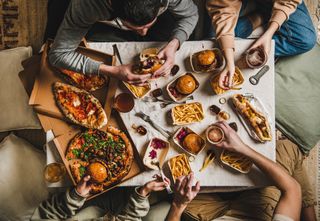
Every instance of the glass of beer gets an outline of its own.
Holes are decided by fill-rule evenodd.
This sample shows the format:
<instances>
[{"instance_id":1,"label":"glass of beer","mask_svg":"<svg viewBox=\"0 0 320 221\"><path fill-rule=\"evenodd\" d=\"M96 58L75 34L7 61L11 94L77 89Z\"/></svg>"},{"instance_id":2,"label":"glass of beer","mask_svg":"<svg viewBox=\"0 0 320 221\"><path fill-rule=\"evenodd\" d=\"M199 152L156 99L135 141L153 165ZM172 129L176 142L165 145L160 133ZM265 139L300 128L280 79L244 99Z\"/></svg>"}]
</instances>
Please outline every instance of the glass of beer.
<instances>
[{"instance_id":1,"label":"glass of beer","mask_svg":"<svg viewBox=\"0 0 320 221\"><path fill-rule=\"evenodd\" d=\"M66 169L64 165L64 164L56 162L55 163L51 163L46 166L44 170L44 177L47 182L54 183L61 181L63 177L66 173Z\"/></svg>"},{"instance_id":2,"label":"glass of beer","mask_svg":"<svg viewBox=\"0 0 320 221\"><path fill-rule=\"evenodd\" d=\"M115 97L113 107L118 111L124 113L130 112L133 109L134 105L134 100L132 96L130 94L126 93L122 93L120 94L119 94Z\"/></svg>"}]
</instances>

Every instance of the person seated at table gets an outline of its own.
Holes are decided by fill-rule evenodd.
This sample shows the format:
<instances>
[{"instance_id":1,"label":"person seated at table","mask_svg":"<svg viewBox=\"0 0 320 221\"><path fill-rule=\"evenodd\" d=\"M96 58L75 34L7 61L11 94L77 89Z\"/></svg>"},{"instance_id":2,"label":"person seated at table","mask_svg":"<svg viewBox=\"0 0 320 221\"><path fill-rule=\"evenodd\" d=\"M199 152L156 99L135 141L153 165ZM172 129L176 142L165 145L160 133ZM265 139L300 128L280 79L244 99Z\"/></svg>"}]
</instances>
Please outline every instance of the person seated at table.
<instances>
[{"instance_id":1,"label":"person seated at table","mask_svg":"<svg viewBox=\"0 0 320 221\"><path fill-rule=\"evenodd\" d=\"M66 191L52 196L47 200L41 203L34 213L31 220L48 219L66 219L74 217L81 209L90 206L97 206L106 210L104 217L94 217L96 218L100 218L104 220L139 220L149 212L149 203L148 198L151 192L163 191L167 185L170 185L170 181L166 177L164 181L160 176L156 175L154 180L148 182L142 186L134 189L133 193L129 194L131 192L130 188L124 188L122 187L111 190L91 200L85 204L86 199L91 191L90 177L88 174L79 182L77 186Z\"/></svg>"},{"instance_id":2,"label":"person seated at table","mask_svg":"<svg viewBox=\"0 0 320 221\"><path fill-rule=\"evenodd\" d=\"M142 75L137 75L132 72L132 65L130 64L115 66L106 65L82 55L75 51L82 39L96 22L101 21L105 24L99 25L92 31L106 31L106 41L115 40L119 41L118 34L121 41L138 40L169 41L159 52L158 57L166 61L161 68L154 73L155 76L168 75L175 62L175 53L185 40L187 40L193 31L198 21L198 11L197 7L192 0L92 0L72 0L58 31L53 44L49 53L49 60L52 65L61 68L68 69L86 74L101 74L118 78L129 83L140 84L148 80L151 76L150 74ZM158 17L168 11L173 22L164 21L151 37L147 35L152 26L156 24ZM108 35L117 37L113 39L108 38ZM104 30L106 25L113 27ZM141 36L146 38L137 38L137 36Z\"/></svg>"},{"instance_id":3,"label":"person seated at table","mask_svg":"<svg viewBox=\"0 0 320 221\"><path fill-rule=\"evenodd\" d=\"M275 57L289 56L303 53L312 49L316 42L317 36L310 16L303 0L280 0L256 1L256 10L246 15L239 17L239 15L248 8L249 3L254 3L247 0L207 0L206 5L212 23L213 31L209 37L216 37L224 53L226 60L226 66L220 76L219 85L223 88L231 88L233 85L232 79L235 71L234 52L235 48L234 43L234 36L242 38L246 38L258 27L262 25L266 26L265 32L252 44L250 48L262 47L269 56L271 45L271 40L274 39L275 43Z\"/></svg>"},{"instance_id":4,"label":"person seated at table","mask_svg":"<svg viewBox=\"0 0 320 221\"><path fill-rule=\"evenodd\" d=\"M267 176L271 179L276 187L269 187L249 190L233 193L200 193L192 200L185 200L183 204L179 206L172 205L166 220L173 221L180 220L182 215L182 220L220 220L236 221L239 220L254 221L261 220L266 221L270 220L279 221L283 221L300 220L300 212L301 214L301 220L316 221L314 208L315 202L314 195L311 189L305 169L302 167L303 155L295 145L287 140L277 142L277 164L265 157L244 143L234 130L225 122L219 122L218 124L223 130L225 134L225 140L220 144L215 145L219 148L240 153L251 159L256 166ZM187 192L193 187L189 186L184 188L180 188L186 181L178 180L174 193L183 196L191 196L190 199L195 196Z\"/></svg>"}]
</instances>

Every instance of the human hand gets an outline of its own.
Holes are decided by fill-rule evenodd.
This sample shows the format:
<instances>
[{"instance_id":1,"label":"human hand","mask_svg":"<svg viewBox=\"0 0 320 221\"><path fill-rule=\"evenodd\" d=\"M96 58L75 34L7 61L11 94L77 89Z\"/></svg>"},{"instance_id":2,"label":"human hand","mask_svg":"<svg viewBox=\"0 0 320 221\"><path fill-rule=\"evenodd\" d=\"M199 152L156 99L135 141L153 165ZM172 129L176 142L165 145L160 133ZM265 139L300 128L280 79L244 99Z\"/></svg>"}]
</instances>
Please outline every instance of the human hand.
<instances>
[{"instance_id":1,"label":"human hand","mask_svg":"<svg viewBox=\"0 0 320 221\"><path fill-rule=\"evenodd\" d=\"M253 43L247 51L250 51L252 49L261 47L259 48L262 48L266 53L268 57L271 49L272 35L267 32L265 33Z\"/></svg>"},{"instance_id":2,"label":"human hand","mask_svg":"<svg viewBox=\"0 0 320 221\"><path fill-rule=\"evenodd\" d=\"M77 183L76 190L77 192L80 196L85 197L88 195L91 190L91 183L90 185L89 181L91 177L89 175L85 175L87 176L84 176L78 184Z\"/></svg>"},{"instance_id":3,"label":"human hand","mask_svg":"<svg viewBox=\"0 0 320 221\"><path fill-rule=\"evenodd\" d=\"M233 87L233 78L235 71L234 52L232 48L228 48L224 50L224 54L226 61L226 65L222 72L220 73L219 82L219 87L221 87L223 89L227 90Z\"/></svg>"},{"instance_id":4,"label":"human hand","mask_svg":"<svg viewBox=\"0 0 320 221\"><path fill-rule=\"evenodd\" d=\"M165 60L165 62L152 76L156 78L161 76L165 76L169 75L171 70L175 63L175 54L179 46L179 42L177 39L173 39L158 53L158 57Z\"/></svg>"},{"instance_id":5,"label":"human hand","mask_svg":"<svg viewBox=\"0 0 320 221\"><path fill-rule=\"evenodd\" d=\"M127 64L125 65L115 66L115 71L111 72L112 75L117 78L130 84L132 84L140 86L145 85L150 78L151 76L151 74L145 74L141 75L133 73L133 65L131 64Z\"/></svg>"},{"instance_id":6,"label":"human hand","mask_svg":"<svg viewBox=\"0 0 320 221\"><path fill-rule=\"evenodd\" d=\"M216 123L216 125L222 129L224 133L224 139L221 143L214 145L217 147L225 149L236 152L243 153L243 152L247 147L247 146L241 139L235 131L224 121L221 121Z\"/></svg>"},{"instance_id":7,"label":"human hand","mask_svg":"<svg viewBox=\"0 0 320 221\"><path fill-rule=\"evenodd\" d=\"M174 188L174 195L173 204L177 207L184 210L189 203L195 198L198 193L200 189L200 184L198 180L195 186L193 186L194 176L193 172L187 176L183 176L178 178L176 181Z\"/></svg>"},{"instance_id":8,"label":"human hand","mask_svg":"<svg viewBox=\"0 0 320 221\"><path fill-rule=\"evenodd\" d=\"M155 192L165 190L163 189L167 188L165 187L170 185L170 181L168 178L164 177L164 179L158 175L156 175L154 176L155 180L150 181L145 184L141 187L140 187L138 191L142 196L146 196L150 194L151 192Z\"/></svg>"}]
</instances>

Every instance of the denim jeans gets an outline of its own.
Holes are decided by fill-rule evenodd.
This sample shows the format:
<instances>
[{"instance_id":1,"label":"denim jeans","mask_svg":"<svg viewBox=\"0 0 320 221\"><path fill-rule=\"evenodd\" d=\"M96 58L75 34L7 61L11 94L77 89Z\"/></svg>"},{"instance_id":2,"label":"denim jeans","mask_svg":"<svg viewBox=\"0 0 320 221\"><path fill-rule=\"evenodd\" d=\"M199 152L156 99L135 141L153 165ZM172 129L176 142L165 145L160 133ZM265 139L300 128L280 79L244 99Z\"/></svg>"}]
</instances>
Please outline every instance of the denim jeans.
<instances>
[{"instance_id":1,"label":"denim jeans","mask_svg":"<svg viewBox=\"0 0 320 221\"><path fill-rule=\"evenodd\" d=\"M303 53L311 50L316 43L317 38L315 30L311 19L307 9L304 2L300 3L295 12L290 15L288 20L284 22L279 30L274 34L273 38L275 42L275 56L277 57L294 55ZM247 16L242 16L240 11L240 16L238 20L237 24L235 28L235 37L246 38L253 32L252 24ZM270 18L272 9L272 3L267 1L264 5L259 2L256 9L259 12L264 16L267 21ZM241 11L243 11L248 4L247 0L243 0ZM213 31L209 34L209 38L215 36Z\"/></svg>"}]
</instances>

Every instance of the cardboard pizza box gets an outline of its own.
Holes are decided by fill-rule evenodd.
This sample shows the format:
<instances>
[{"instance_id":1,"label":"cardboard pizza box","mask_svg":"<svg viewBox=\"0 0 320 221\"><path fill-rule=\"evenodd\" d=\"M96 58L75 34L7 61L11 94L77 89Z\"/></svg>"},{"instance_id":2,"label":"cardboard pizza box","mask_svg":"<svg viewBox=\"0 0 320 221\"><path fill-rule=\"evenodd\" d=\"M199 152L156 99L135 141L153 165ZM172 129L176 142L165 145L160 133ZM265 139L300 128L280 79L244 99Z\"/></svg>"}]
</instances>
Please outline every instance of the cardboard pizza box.
<instances>
[{"instance_id":1,"label":"cardboard pizza box","mask_svg":"<svg viewBox=\"0 0 320 221\"><path fill-rule=\"evenodd\" d=\"M59 71L50 65L48 61L48 52L50 48L50 42L47 42L44 48L42 55L40 66L40 72L36 77L30 97L29 101L29 105L32 105L38 113L60 119L67 120L56 105L53 93L52 86L54 82L63 82L68 83L64 79L60 77ZM118 84L118 80L114 78L109 78L107 83L104 87L93 92L92 93L101 103L104 108L108 118L110 117L111 111L111 107L113 102L113 98ZM115 56L107 54L91 49L79 46L77 50L78 52L87 56L95 60L100 61L106 64L111 65L115 64Z\"/></svg>"},{"instance_id":2,"label":"cardboard pizza box","mask_svg":"<svg viewBox=\"0 0 320 221\"><path fill-rule=\"evenodd\" d=\"M39 119L45 131L52 130L55 137L53 141L66 168L68 174L73 184L76 185L76 183L71 173L69 163L65 157L68 146L71 139L78 133L85 130L83 127L77 125L71 124L59 119L40 114L38 114ZM128 174L123 179L116 183L112 185L100 193L91 196L87 199L91 199L103 193L108 191L122 183L134 177L143 172L144 172L145 168L138 152L128 133L127 133L123 124L117 112L113 111L111 115L110 119L107 126L113 126L120 129L124 131L131 142L134 152L134 159L130 170ZM105 132L105 128L101 130Z\"/></svg>"},{"instance_id":3,"label":"cardboard pizza box","mask_svg":"<svg viewBox=\"0 0 320 221\"><path fill-rule=\"evenodd\" d=\"M41 60L36 56L31 59L29 59L23 63L24 69L19 75L21 81L27 92L30 97L30 102L37 112L39 119L44 131L52 130L55 137L54 142L61 158L66 167L67 173L75 186L75 183L70 170L69 164L65 157L66 150L71 139L78 133L85 129L66 120L57 108L53 99L51 89L51 84L57 80L62 80L54 74L54 69L47 64L45 51L43 54ZM114 111L112 113L112 105L113 99L117 86L117 80L110 79L108 87L98 90L98 96L100 95L108 118L108 125L101 129L104 132L107 126L113 126L118 128L125 132L132 144L134 152L134 159L129 173L120 181L112 185L107 189L100 193L92 196L87 199L91 199L113 188L139 174L143 172L145 168L139 154L118 113ZM104 58L106 63L110 64L114 64L115 60L108 55L89 49L78 47L80 52L98 60Z\"/></svg>"}]
</instances>

